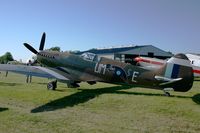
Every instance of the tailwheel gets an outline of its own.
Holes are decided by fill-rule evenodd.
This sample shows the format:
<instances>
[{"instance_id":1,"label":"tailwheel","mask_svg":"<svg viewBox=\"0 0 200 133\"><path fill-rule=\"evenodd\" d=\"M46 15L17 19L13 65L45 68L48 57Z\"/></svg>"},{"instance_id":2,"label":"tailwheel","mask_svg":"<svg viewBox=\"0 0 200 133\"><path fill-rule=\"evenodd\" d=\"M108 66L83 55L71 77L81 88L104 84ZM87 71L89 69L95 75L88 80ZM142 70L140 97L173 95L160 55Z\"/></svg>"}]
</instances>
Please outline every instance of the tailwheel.
<instances>
[{"instance_id":1,"label":"tailwheel","mask_svg":"<svg viewBox=\"0 0 200 133\"><path fill-rule=\"evenodd\" d=\"M170 97L170 93L168 92L164 92L164 96L166 96Z\"/></svg>"},{"instance_id":2,"label":"tailwheel","mask_svg":"<svg viewBox=\"0 0 200 133\"><path fill-rule=\"evenodd\" d=\"M163 89L164 93L164 96L166 96L170 97L172 95L168 92L170 91L174 91L174 89L172 88L165 88Z\"/></svg>"},{"instance_id":3,"label":"tailwheel","mask_svg":"<svg viewBox=\"0 0 200 133\"><path fill-rule=\"evenodd\" d=\"M56 90L57 86L57 80L53 81L52 81L47 84L47 89L50 90Z\"/></svg>"}]
</instances>

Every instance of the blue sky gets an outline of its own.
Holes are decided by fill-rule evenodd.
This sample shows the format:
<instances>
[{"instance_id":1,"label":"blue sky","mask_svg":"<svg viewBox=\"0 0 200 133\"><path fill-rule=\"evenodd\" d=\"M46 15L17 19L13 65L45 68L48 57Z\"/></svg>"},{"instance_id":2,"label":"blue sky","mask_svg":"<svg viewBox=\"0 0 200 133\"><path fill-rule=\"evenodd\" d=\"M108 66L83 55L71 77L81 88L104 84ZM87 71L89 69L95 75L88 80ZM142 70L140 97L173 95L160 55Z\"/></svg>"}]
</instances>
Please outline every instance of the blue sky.
<instances>
[{"instance_id":1,"label":"blue sky","mask_svg":"<svg viewBox=\"0 0 200 133\"><path fill-rule=\"evenodd\" d=\"M33 54L23 46L23 42L27 42L37 49L39 48L39 44L42 33L46 32L47 35L45 48L49 48L53 46L59 46L63 51L70 50L85 50L93 48L114 46L135 44L136 45L153 45L167 51L170 51L174 53L187 52L200 53L200 0L0 0L0 55L2 55L8 51L12 53L15 59L21 59L25 60Z\"/></svg>"}]
</instances>

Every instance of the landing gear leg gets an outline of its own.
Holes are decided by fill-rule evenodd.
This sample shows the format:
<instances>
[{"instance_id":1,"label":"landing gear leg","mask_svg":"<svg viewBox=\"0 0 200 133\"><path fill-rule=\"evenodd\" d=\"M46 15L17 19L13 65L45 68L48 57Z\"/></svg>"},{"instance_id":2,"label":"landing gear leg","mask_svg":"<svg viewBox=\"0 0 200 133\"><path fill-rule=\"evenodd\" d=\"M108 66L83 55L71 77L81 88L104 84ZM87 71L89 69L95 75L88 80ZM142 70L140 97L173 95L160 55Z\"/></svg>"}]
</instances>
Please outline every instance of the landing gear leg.
<instances>
[{"instance_id":1,"label":"landing gear leg","mask_svg":"<svg viewBox=\"0 0 200 133\"><path fill-rule=\"evenodd\" d=\"M50 90L56 90L57 86L57 80L50 82L47 84L47 89Z\"/></svg>"}]
</instances>

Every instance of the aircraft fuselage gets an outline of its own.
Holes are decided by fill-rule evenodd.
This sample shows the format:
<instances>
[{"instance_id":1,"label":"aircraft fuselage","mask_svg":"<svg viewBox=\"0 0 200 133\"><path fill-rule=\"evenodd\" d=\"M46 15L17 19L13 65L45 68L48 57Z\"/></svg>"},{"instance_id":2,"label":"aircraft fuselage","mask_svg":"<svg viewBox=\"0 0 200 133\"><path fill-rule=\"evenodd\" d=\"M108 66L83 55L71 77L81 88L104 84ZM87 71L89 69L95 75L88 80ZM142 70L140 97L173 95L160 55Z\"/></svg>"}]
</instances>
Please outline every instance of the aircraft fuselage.
<instances>
[{"instance_id":1,"label":"aircraft fuselage","mask_svg":"<svg viewBox=\"0 0 200 133\"><path fill-rule=\"evenodd\" d=\"M100 60L93 61L89 60L86 60L80 56L68 53L63 53L42 51L38 55L38 56L37 60L43 65L57 69L60 74L65 75L63 76L69 75L72 77L76 77L80 82L85 80L86 81L92 81L95 77L100 82L114 83L121 84L137 85L160 89L163 89L163 86L158 85L163 81L156 80L155 77L157 75L164 75L164 73L163 69L161 69L157 71L150 71L140 67L125 63L105 58L100 58ZM188 91L189 87L186 87L186 89L182 89L181 91ZM167 87L169 86L164 86Z\"/></svg>"}]
</instances>

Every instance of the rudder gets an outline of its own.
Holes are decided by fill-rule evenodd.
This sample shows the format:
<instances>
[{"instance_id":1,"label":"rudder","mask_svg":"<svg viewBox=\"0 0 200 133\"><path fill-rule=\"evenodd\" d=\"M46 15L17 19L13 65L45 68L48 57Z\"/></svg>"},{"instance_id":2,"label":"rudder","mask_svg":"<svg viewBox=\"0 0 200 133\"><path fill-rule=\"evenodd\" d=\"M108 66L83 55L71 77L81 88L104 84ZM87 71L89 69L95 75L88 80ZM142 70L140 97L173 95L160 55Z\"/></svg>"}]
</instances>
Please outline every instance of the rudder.
<instances>
[{"instance_id":1,"label":"rudder","mask_svg":"<svg viewBox=\"0 0 200 133\"><path fill-rule=\"evenodd\" d=\"M189 60L184 54L178 54L169 59L162 69L162 71L164 78L169 79L171 79L171 83L170 81L168 85L167 83L162 84L162 87L165 88L170 87L174 89L174 91L186 92L186 91L190 90L193 84L194 77L193 72L193 70Z\"/></svg>"}]
</instances>

